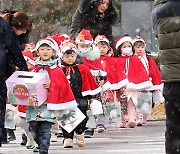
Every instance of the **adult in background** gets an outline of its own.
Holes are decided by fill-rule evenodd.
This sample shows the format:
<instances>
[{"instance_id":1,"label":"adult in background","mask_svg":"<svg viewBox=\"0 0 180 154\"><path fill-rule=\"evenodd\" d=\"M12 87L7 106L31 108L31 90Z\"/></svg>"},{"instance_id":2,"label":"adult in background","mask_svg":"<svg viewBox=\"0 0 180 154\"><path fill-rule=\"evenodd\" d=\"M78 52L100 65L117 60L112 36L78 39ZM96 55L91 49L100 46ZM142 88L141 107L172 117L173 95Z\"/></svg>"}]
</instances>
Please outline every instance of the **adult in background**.
<instances>
[{"instance_id":1,"label":"adult in background","mask_svg":"<svg viewBox=\"0 0 180 154\"><path fill-rule=\"evenodd\" d=\"M118 14L116 8L113 6L112 1L113 0L81 0L79 5L72 19L72 21L70 33L70 38L74 40L83 28L84 29L90 30L90 31L93 38L94 40L97 35L105 35L110 41L110 45L113 49L115 51L113 34L112 33L112 25L116 23L118 16Z\"/></svg>"},{"instance_id":2,"label":"adult in background","mask_svg":"<svg viewBox=\"0 0 180 154\"><path fill-rule=\"evenodd\" d=\"M160 67L164 84L163 94L165 99L166 117L166 127L165 140L166 138L165 145L167 154L179 154L180 152L180 96L180 0L155 0L155 5L159 5L152 11L152 20L159 43L158 47L159 53Z\"/></svg>"},{"instance_id":3,"label":"adult in background","mask_svg":"<svg viewBox=\"0 0 180 154\"><path fill-rule=\"evenodd\" d=\"M21 35L21 34L26 32L26 27L29 23L29 20L25 20L27 19L23 17L24 21L28 24L22 25L22 22L19 22L23 19L21 18L16 18L16 15L19 15L19 13L10 17L14 18L11 20L13 21L11 24L9 23L0 16L0 71L0 98L0 147L3 141L7 140L4 125L5 116L6 106L6 101L7 93L6 84L5 82L7 78L8 77L12 74L9 73L9 64L12 63L20 70L28 70L27 67L26 63L24 59L20 49L20 45L18 40L17 35Z\"/></svg>"}]
</instances>

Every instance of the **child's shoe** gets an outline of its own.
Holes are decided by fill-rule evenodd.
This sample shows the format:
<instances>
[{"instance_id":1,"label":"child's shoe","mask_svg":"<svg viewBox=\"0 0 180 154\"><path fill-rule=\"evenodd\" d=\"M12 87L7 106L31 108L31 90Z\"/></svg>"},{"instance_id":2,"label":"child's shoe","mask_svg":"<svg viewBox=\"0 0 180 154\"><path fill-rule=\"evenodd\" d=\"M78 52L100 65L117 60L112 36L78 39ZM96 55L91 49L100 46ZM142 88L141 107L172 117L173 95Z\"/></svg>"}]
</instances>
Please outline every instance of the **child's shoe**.
<instances>
[{"instance_id":1,"label":"child's shoe","mask_svg":"<svg viewBox=\"0 0 180 154\"><path fill-rule=\"evenodd\" d=\"M35 143L34 139L29 139L26 144L26 148L29 149L33 149L36 145L36 141Z\"/></svg>"},{"instance_id":2,"label":"child's shoe","mask_svg":"<svg viewBox=\"0 0 180 154\"><path fill-rule=\"evenodd\" d=\"M129 128L134 128L136 126L135 122L129 122L128 124Z\"/></svg>"},{"instance_id":3,"label":"child's shoe","mask_svg":"<svg viewBox=\"0 0 180 154\"><path fill-rule=\"evenodd\" d=\"M119 128L126 128L127 126L126 127L126 122L124 121L123 120L119 126Z\"/></svg>"},{"instance_id":4,"label":"child's shoe","mask_svg":"<svg viewBox=\"0 0 180 154\"><path fill-rule=\"evenodd\" d=\"M90 128L92 129L89 129L85 130L85 132L84 137L87 138L92 138L94 134L94 129Z\"/></svg>"},{"instance_id":5,"label":"child's shoe","mask_svg":"<svg viewBox=\"0 0 180 154\"><path fill-rule=\"evenodd\" d=\"M98 124L97 127L97 132L100 133L104 132L105 130L105 126L102 124Z\"/></svg>"},{"instance_id":6,"label":"child's shoe","mask_svg":"<svg viewBox=\"0 0 180 154\"><path fill-rule=\"evenodd\" d=\"M57 137L53 132L51 135L51 142L57 142Z\"/></svg>"},{"instance_id":7,"label":"child's shoe","mask_svg":"<svg viewBox=\"0 0 180 154\"><path fill-rule=\"evenodd\" d=\"M142 126L143 122L143 114L139 113L137 113L136 118L136 125L138 126Z\"/></svg>"},{"instance_id":8,"label":"child's shoe","mask_svg":"<svg viewBox=\"0 0 180 154\"><path fill-rule=\"evenodd\" d=\"M84 135L80 134L82 135L78 135L74 136L76 137L76 142L79 148L80 147L84 147L85 146L85 142Z\"/></svg>"},{"instance_id":9,"label":"child's shoe","mask_svg":"<svg viewBox=\"0 0 180 154\"><path fill-rule=\"evenodd\" d=\"M20 145L26 145L27 143L27 138L25 134L22 134L22 143L21 141Z\"/></svg>"},{"instance_id":10,"label":"child's shoe","mask_svg":"<svg viewBox=\"0 0 180 154\"><path fill-rule=\"evenodd\" d=\"M69 138L68 138L64 140L64 146L62 147L67 148L73 148L73 140Z\"/></svg>"},{"instance_id":11,"label":"child's shoe","mask_svg":"<svg viewBox=\"0 0 180 154\"><path fill-rule=\"evenodd\" d=\"M146 124L147 122L147 116L145 115L143 115L143 124Z\"/></svg>"},{"instance_id":12,"label":"child's shoe","mask_svg":"<svg viewBox=\"0 0 180 154\"><path fill-rule=\"evenodd\" d=\"M39 148L37 144L33 149L33 152L39 152Z\"/></svg>"}]
</instances>

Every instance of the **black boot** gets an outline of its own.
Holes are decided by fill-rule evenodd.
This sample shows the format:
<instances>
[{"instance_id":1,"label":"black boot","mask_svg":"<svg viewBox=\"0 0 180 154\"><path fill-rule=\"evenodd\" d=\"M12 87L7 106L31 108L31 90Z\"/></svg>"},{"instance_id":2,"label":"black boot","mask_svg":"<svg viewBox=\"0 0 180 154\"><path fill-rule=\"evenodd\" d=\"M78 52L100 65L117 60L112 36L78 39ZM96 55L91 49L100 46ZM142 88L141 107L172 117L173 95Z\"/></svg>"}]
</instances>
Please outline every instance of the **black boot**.
<instances>
[{"instance_id":1,"label":"black boot","mask_svg":"<svg viewBox=\"0 0 180 154\"><path fill-rule=\"evenodd\" d=\"M25 134L22 134L22 143L21 141L20 145L26 145L27 142L27 138Z\"/></svg>"},{"instance_id":2,"label":"black boot","mask_svg":"<svg viewBox=\"0 0 180 154\"><path fill-rule=\"evenodd\" d=\"M14 130L10 129L7 129L8 136L8 140L11 141L17 140L16 139L16 137L14 133Z\"/></svg>"}]
</instances>

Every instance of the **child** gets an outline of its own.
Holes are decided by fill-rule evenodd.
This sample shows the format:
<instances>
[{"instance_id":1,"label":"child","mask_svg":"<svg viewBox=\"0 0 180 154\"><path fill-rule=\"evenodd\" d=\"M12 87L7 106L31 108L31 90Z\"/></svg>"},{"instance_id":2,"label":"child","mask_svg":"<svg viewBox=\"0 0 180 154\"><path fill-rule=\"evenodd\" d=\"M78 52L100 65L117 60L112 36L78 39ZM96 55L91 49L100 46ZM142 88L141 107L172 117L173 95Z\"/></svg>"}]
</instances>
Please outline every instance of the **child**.
<instances>
[{"instance_id":1,"label":"child","mask_svg":"<svg viewBox=\"0 0 180 154\"><path fill-rule=\"evenodd\" d=\"M148 93L152 93L154 90L154 92L158 91L162 93L163 87L163 85L161 79L161 75L159 70L155 62L151 56L146 54L145 52L146 44L145 40L138 36L136 36L133 40L133 48L135 52L135 53L141 61L150 77L153 84L153 87L150 88L142 91L139 93L146 95ZM137 126L142 126L142 124L145 124L147 120L147 114L145 114L137 113L137 118L136 120Z\"/></svg>"},{"instance_id":2,"label":"child","mask_svg":"<svg viewBox=\"0 0 180 154\"><path fill-rule=\"evenodd\" d=\"M115 95L115 90L117 90L126 85L127 83L128 85L128 80L127 80L125 75L122 71L121 75L120 75L119 69L117 69L117 65L116 60L117 59L113 58L113 51L111 47L110 46L109 40L103 35L98 35L97 37L96 35L95 42L96 46L99 48L101 57L98 59L100 64L101 64L102 68L103 71L107 72L107 77L106 81L110 83L109 87L106 86L108 85L106 84L102 86L106 87L106 88L103 89L111 89L109 90L104 90L104 94L101 96L101 100L106 102L105 106L106 105L109 118L110 120L111 118L110 113L112 112L108 106L108 104L106 101L109 101L107 97L106 98L103 96L107 96L110 92L111 93L114 95ZM101 115L98 115L97 118L97 128L98 132L103 132L105 128L105 116ZM115 102L116 106L115 108L119 108L119 102ZM110 101L114 102L114 98ZM104 115L107 115L107 112L106 114L104 110ZM120 112L116 110L115 113ZM112 107L112 103L110 103ZM123 78L124 76L124 80Z\"/></svg>"},{"instance_id":3,"label":"child","mask_svg":"<svg viewBox=\"0 0 180 154\"><path fill-rule=\"evenodd\" d=\"M26 106L22 105L18 105L18 112L19 110L18 114L20 118L19 123L24 133L23 135L22 133L22 140L21 145L26 145L27 149L31 149L34 148L36 143L35 142L30 132L29 131L29 126L27 122L26 121ZM35 63L33 59L33 55L31 51L30 52L30 48L27 48L28 44L23 52L22 52L27 64L29 70L30 72L33 68L34 70Z\"/></svg>"},{"instance_id":4,"label":"child","mask_svg":"<svg viewBox=\"0 0 180 154\"><path fill-rule=\"evenodd\" d=\"M87 121L87 116L86 112L88 108L88 98L91 98L90 95L95 95L101 91L101 87L97 87L99 86L95 83L93 76L91 74L89 68L82 64L76 64L76 59L77 55L76 52L77 50L75 45L69 41L64 41L61 46L62 60L62 68L64 73L69 81L72 90L78 104L78 108L82 111L85 116L86 114L86 119L81 122L71 133L69 133L65 130L62 128L64 138L64 148L72 148L73 146L73 140L74 132L76 132L76 142L79 148L85 146L84 136L82 133L84 132Z\"/></svg>"},{"instance_id":5,"label":"child","mask_svg":"<svg viewBox=\"0 0 180 154\"><path fill-rule=\"evenodd\" d=\"M132 46L132 38L129 36L123 36L118 40L116 44L116 48L118 52L119 55L118 60L119 68L123 68L128 80L129 80L129 84L126 87L127 103L128 121L128 125L130 128L134 128L136 124L135 123L135 108L137 104L137 91L142 89L147 88L152 86L152 84L146 71L140 60L135 56L133 55ZM120 128L125 128L126 126L126 122L125 115L122 114L122 121L120 125Z\"/></svg>"},{"instance_id":6,"label":"child","mask_svg":"<svg viewBox=\"0 0 180 154\"><path fill-rule=\"evenodd\" d=\"M95 46L93 44L93 39L91 35L89 30L83 29L82 29L80 33L78 35L75 42L76 42L78 50L77 51L78 56L77 57L77 61L78 63L82 63L88 67L91 71L92 75L95 76L96 79L98 75L99 77L98 82L101 87L104 83L104 79L105 81L107 72L100 71L99 67L100 68L102 68L101 64L100 64L99 60L97 60L100 56L100 54L99 49ZM87 124L87 129L85 132L85 137L89 138L93 137L94 132L94 128L96 128L96 123L95 118L93 115L92 116L88 110L88 116L89 118Z\"/></svg>"},{"instance_id":7,"label":"child","mask_svg":"<svg viewBox=\"0 0 180 154\"><path fill-rule=\"evenodd\" d=\"M50 142L51 132L50 132L52 124L53 124L54 120L54 110L59 110L68 109L68 108L77 106L76 102L73 95L66 77L65 76L60 68L56 67L56 60L51 58L52 56L56 54L56 47L52 41L48 39L41 39L36 45L36 50L37 54L39 57L36 61L36 66L34 70L32 71L45 73L47 74L49 79L43 84L44 88L50 89L48 91L48 98L47 102L45 102L40 106L28 106L27 109L26 118L29 123L29 129L34 139L38 145L39 153L42 154L48 153Z\"/></svg>"}]
</instances>

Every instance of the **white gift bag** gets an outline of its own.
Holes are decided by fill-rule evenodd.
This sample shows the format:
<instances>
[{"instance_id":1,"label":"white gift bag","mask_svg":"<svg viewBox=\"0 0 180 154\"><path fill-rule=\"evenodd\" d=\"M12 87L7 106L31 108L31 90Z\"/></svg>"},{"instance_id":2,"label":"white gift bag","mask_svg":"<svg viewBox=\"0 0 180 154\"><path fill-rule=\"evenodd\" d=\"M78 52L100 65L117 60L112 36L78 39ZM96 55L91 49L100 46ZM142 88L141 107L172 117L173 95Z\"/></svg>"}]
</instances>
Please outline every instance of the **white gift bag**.
<instances>
[{"instance_id":1,"label":"white gift bag","mask_svg":"<svg viewBox=\"0 0 180 154\"><path fill-rule=\"evenodd\" d=\"M59 111L57 114L57 121L59 125L69 133L73 131L86 117L81 111L78 107L76 107L66 110Z\"/></svg>"},{"instance_id":2,"label":"white gift bag","mask_svg":"<svg viewBox=\"0 0 180 154\"><path fill-rule=\"evenodd\" d=\"M15 117L16 111L16 107L12 106L11 104L7 104L6 106L5 121L5 128L10 129L15 129L16 122Z\"/></svg>"},{"instance_id":3,"label":"white gift bag","mask_svg":"<svg viewBox=\"0 0 180 154\"><path fill-rule=\"evenodd\" d=\"M164 98L162 92L163 91L154 91L153 94L153 101L155 104L159 103L164 102Z\"/></svg>"},{"instance_id":4,"label":"white gift bag","mask_svg":"<svg viewBox=\"0 0 180 154\"><path fill-rule=\"evenodd\" d=\"M137 105L136 111L139 113L146 114L151 114L152 106L152 93L150 92L145 93L143 92L138 92L138 96Z\"/></svg>"},{"instance_id":5,"label":"white gift bag","mask_svg":"<svg viewBox=\"0 0 180 154\"><path fill-rule=\"evenodd\" d=\"M93 99L93 100L90 105L92 115L94 115L103 114L102 103L100 101Z\"/></svg>"}]
</instances>

